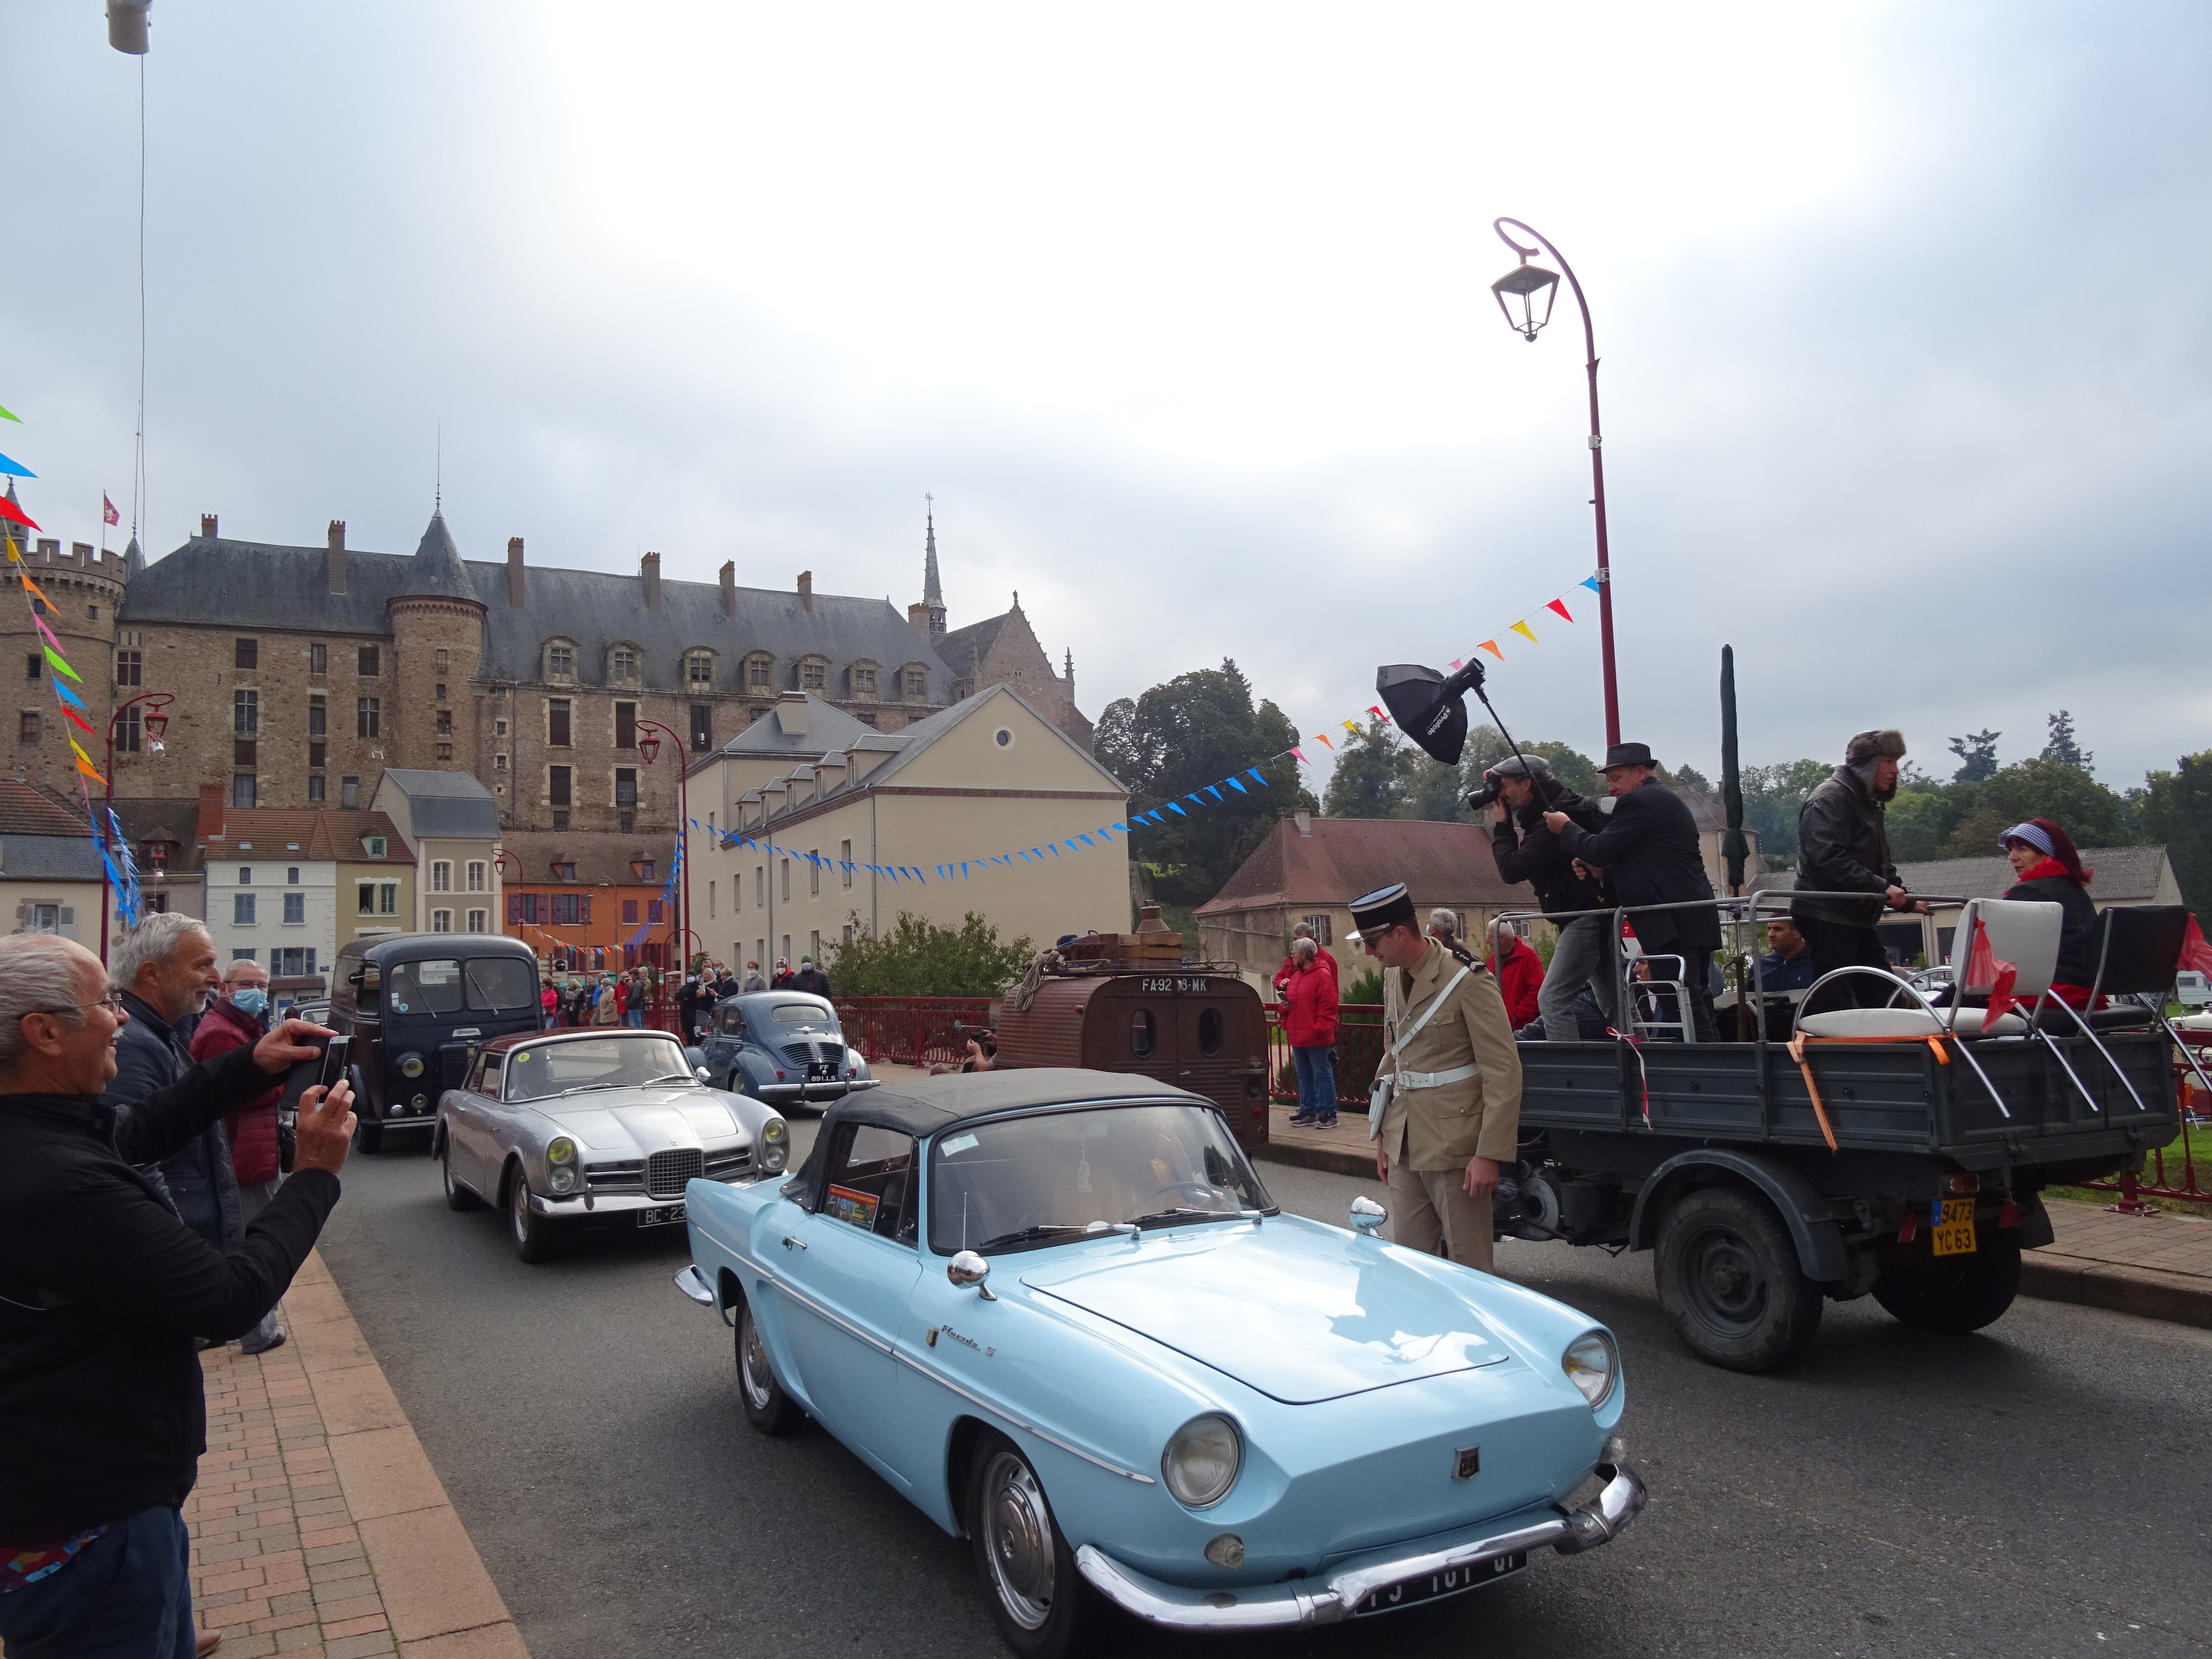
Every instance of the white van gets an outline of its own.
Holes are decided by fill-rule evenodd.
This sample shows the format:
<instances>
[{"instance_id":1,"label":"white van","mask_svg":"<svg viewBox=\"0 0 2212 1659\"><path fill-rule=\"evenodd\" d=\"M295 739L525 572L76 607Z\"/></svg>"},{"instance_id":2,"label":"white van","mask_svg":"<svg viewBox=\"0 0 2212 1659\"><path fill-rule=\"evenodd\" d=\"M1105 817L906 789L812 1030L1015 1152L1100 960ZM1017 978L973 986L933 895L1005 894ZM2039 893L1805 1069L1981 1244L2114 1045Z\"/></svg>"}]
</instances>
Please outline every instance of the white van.
<instances>
[{"instance_id":1,"label":"white van","mask_svg":"<svg viewBox=\"0 0 2212 1659\"><path fill-rule=\"evenodd\" d=\"M2185 1008L2202 1009L2212 1005L2212 982L2204 973L2197 971L2182 971L2177 976L2177 999Z\"/></svg>"}]
</instances>

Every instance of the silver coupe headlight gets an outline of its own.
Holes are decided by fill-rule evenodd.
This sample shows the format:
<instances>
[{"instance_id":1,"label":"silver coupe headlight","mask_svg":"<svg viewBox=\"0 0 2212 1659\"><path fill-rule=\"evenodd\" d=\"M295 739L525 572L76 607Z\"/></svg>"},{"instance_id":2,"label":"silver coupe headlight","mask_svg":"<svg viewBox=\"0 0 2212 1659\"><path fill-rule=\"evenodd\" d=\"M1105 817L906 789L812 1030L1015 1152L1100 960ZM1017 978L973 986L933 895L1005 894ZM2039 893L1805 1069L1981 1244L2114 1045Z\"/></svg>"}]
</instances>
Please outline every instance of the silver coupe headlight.
<instances>
[{"instance_id":1,"label":"silver coupe headlight","mask_svg":"<svg viewBox=\"0 0 2212 1659\"><path fill-rule=\"evenodd\" d=\"M573 1191L577 1185L578 1175L574 1164L556 1165L549 1174L549 1186L553 1194L564 1195Z\"/></svg>"},{"instance_id":2,"label":"silver coupe headlight","mask_svg":"<svg viewBox=\"0 0 2212 1659\"><path fill-rule=\"evenodd\" d=\"M1234 1425L1224 1416L1210 1413L1190 1419L1171 1436L1163 1453L1161 1466L1164 1481L1176 1499L1189 1508L1202 1509L1218 1502L1233 1486L1241 1468L1241 1439Z\"/></svg>"},{"instance_id":3,"label":"silver coupe headlight","mask_svg":"<svg viewBox=\"0 0 2212 1659\"><path fill-rule=\"evenodd\" d=\"M1612 1338L1601 1331L1590 1331L1568 1346L1561 1361L1564 1371L1594 1410L1603 1404L1616 1387L1620 1368L1618 1350Z\"/></svg>"}]
</instances>

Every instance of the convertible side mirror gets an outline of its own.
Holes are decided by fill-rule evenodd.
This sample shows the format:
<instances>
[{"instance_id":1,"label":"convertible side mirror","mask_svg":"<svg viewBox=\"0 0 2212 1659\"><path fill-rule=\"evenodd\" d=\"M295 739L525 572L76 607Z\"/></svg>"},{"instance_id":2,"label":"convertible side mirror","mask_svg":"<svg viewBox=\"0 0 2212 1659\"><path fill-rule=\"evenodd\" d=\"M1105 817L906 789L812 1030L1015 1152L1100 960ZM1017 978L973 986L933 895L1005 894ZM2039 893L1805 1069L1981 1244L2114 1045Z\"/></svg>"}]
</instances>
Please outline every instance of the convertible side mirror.
<instances>
[{"instance_id":1,"label":"convertible side mirror","mask_svg":"<svg viewBox=\"0 0 2212 1659\"><path fill-rule=\"evenodd\" d=\"M695 1067L695 1074L699 1083L710 1085L712 1081L712 1076L708 1070L704 1066Z\"/></svg>"},{"instance_id":2,"label":"convertible side mirror","mask_svg":"<svg viewBox=\"0 0 2212 1659\"><path fill-rule=\"evenodd\" d=\"M998 1300L986 1282L991 1270L988 1260L973 1250L962 1250L952 1257L947 1267L947 1279L957 1286L976 1285L981 1300Z\"/></svg>"},{"instance_id":3,"label":"convertible side mirror","mask_svg":"<svg viewBox=\"0 0 2212 1659\"><path fill-rule=\"evenodd\" d=\"M1350 1224L1364 1236L1375 1237L1388 1218L1388 1212L1383 1206L1373 1200L1364 1195L1354 1198L1350 1206Z\"/></svg>"}]
</instances>

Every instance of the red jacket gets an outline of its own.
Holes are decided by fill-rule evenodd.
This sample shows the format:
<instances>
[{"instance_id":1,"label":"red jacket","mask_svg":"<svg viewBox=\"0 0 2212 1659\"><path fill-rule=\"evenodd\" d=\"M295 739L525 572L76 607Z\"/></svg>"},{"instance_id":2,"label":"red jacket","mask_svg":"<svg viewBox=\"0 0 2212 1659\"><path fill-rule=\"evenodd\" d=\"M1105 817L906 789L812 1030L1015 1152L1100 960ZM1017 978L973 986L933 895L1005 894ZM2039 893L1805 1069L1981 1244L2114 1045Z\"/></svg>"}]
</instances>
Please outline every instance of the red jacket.
<instances>
[{"instance_id":1,"label":"red jacket","mask_svg":"<svg viewBox=\"0 0 2212 1659\"><path fill-rule=\"evenodd\" d=\"M240 1184L271 1182L279 1176L277 1108L282 1091L281 1083L223 1120L229 1140L234 1175ZM258 1042L264 1034L258 1021L239 1012L228 1000L217 1000L200 1020L190 1044L190 1056L196 1063Z\"/></svg>"},{"instance_id":2,"label":"red jacket","mask_svg":"<svg viewBox=\"0 0 2212 1659\"><path fill-rule=\"evenodd\" d=\"M1317 947L1317 962L1328 970L1333 982L1341 987L1340 972L1336 960L1326 947ZM1273 981L1273 987L1279 992L1295 969L1295 957L1286 957Z\"/></svg>"},{"instance_id":3,"label":"red jacket","mask_svg":"<svg viewBox=\"0 0 2212 1659\"><path fill-rule=\"evenodd\" d=\"M1504 936L1504 951L1493 954L1488 962L1505 1004L1511 1026L1517 1030L1534 1021L1539 1016L1539 994L1546 975L1542 961L1534 949L1510 934Z\"/></svg>"},{"instance_id":4,"label":"red jacket","mask_svg":"<svg viewBox=\"0 0 2212 1659\"><path fill-rule=\"evenodd\" d=\"M1317 960L1312 966L1293 970L1281 983L1287 1004L1282 1019L1289 1042L1294 1047L1321 1047L1334 1044L1339 1024L1339 994L1334 970Z\"/></svg>"}]
</instances>

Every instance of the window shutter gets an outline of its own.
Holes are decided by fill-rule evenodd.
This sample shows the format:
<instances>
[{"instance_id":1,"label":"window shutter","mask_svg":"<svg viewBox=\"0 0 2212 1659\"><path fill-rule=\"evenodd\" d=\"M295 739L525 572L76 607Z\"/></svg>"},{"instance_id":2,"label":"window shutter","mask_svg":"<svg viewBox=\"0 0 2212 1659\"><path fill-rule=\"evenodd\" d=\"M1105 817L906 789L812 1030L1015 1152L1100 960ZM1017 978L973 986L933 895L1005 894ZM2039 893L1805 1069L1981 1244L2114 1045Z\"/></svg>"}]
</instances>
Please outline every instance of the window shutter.
<instances>
[{"instance_id":1,"label":"window shutter","mask_svg":"<svg viewBox=\"0 0 2212 1659\"><path fill-rule=\"evenodd\" d=\"M522 922L521 906L521 896L518 894L507 895L507 920L510 925Z\"/></svg>"},{"instance_id":2,"label":"window shutter","mask_svg":"<svg viewBox=\"0 0 2212 1659\"><path fill-rule=\"evenodd\" d=\"M591 911L591 896L587 894L580 896L580 924L590 925L592 921Z\"/></svg>"},{"instance_id":3,"label":"window shutter","mask_svg":"<svg viewBox=\"0 0 2212 1659\"><path fill-rule=\"evenodd\" d=\"M61 926L66 927L74 926L75 921L75 909L73 906L60 906L59 921Z\"/></svg>"}]
</instances>

